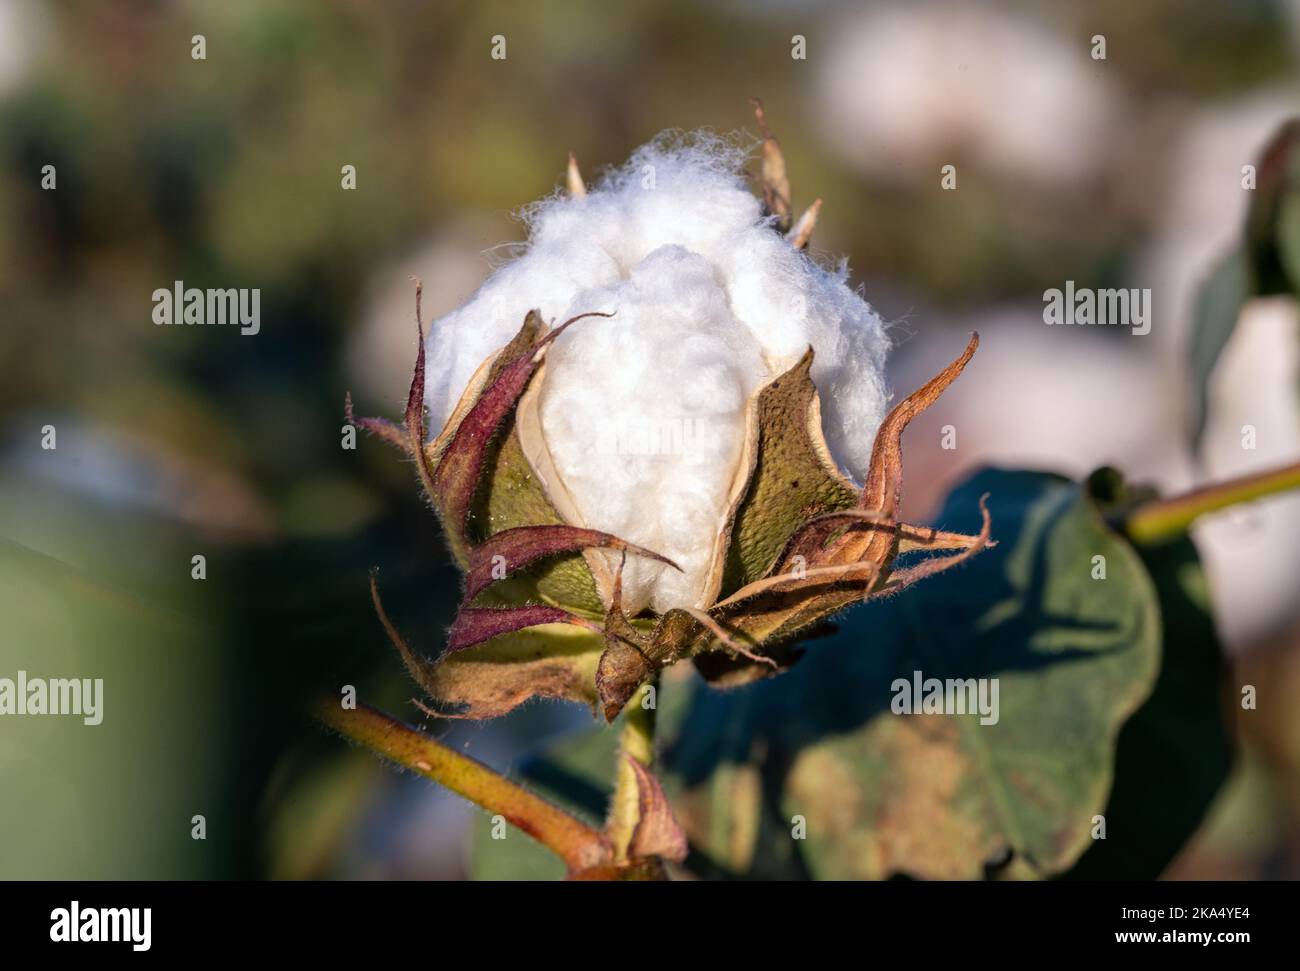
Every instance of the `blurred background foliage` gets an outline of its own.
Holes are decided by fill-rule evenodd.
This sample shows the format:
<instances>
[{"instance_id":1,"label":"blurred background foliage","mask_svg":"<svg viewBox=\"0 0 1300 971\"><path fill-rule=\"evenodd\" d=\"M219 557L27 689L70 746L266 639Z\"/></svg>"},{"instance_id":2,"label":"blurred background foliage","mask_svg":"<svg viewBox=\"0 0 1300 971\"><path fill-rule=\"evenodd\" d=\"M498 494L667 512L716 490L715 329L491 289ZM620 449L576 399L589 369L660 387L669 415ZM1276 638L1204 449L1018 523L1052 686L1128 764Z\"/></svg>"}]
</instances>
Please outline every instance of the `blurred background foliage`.
<instances>
[{"instance_id":1,"label":"blurred background foliage","mask_svg":"<svg viewBox=\"0 0 1300 971\"><path fill-rule=\"evenodd\" d=\"M296 706L306 690L356 683L364 699L426 724L367 602L366 569L378 565L389 606L412 641L434 651L453 612L459 583L407 466L376 442L340 449L344 391L368 414L398 414L415 347L411 273L423 277L430 320L463 300L522 233L511 212L554 189L571 149L590 177L664 128L754 129L745 98L760 95L788 157L797 207L825 198L813 250L820 259L844 258L895 334L894 387L911 389L978 327L985 342L971 372L909 432L909 517L931 514L952 484L987 462L1083 475L1104 462L1170 491L1300 455L1295 309L1290 299L1250 303L1211 376L1204 439L1187 444L1189 312L1200 280L1239 234L1246 204L1240 169L1299 104L1300 5L1293 0L856 4L800 0L535 4L342 0L0 1L0 672L106 678L106 721L94 729L60 718L0 720L0 876L450 877L465 875L471 809L303 726ZM1240 761L1205 824L1167 872L1180 878L1300 876L1300 504L1282 498L1220 517L1197 531L1219 627L1241 682L1260 685L1259 710L1238 715ZM1041 292L1073 278L1082 285L1152 287L1155 315L1151 336L1041 325ZM154 326L151 293L180 279L188 286L261 288L262 332ZM497 724L432 724L438 735L503 768L531 744L589 723L583 711L536 704ZM939 190L942 164L957 165L958 192ZM938 428L958 425L958 450L940 450ZM207 816L207 841L190 840L192 815ZM1240 427L1257 426L1259 448L1242 451ZM207 556L207 580L190 579L194 554ZM57 190L39 188L45 164L57 167ZM1106 36L1106 60L1088 57L1095 34ZM494 34L506 36L507 59L489 57ZM57 450L40 448L44 425L57 427ZM192 35L205 35L207 59L191 59ZM357 190L340 189L345 164L357 168ZM790 58L794 34L806 37L807 60Z\"/></svg>"}]
</instances>

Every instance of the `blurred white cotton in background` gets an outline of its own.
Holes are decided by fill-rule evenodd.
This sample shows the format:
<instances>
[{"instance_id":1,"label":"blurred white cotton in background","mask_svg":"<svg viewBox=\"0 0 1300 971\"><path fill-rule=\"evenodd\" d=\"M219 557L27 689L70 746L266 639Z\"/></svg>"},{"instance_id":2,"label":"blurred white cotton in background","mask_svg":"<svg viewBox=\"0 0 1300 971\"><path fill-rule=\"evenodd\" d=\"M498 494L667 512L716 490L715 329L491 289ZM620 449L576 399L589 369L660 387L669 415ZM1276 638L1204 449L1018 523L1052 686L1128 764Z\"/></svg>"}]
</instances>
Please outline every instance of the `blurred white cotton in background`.
<instances>
[{"instance_id":1,"label":"blurred white cotton in background","mask_svg":"<svg viewBox=\"0 0 1300 971\"><path fill-rule=\"evenodd\" d=\"M1067 39L1029 19L999 12L984 4L942 3L904 5L884 4L846 15L831 33L825 55L817 59L816 96L812 114L827 145L849 163L876 176L895 175L907 179L938 177L932 166L953 160L950 153L958 150L995 169L1048 184L1077 183L1091 175L1108 143L1118 107L1108 79L1097 70L1084 39Z\"/></svg>"},{"instance_id":2,"label":"blurred white cotton in background","mask_svg":"<svg viewBox=\"0 0 1300 971\"><path fill-rule=\"evenodd\" d=\"M1187 462L1180 438L1173 434L1179 415L1177 389L1162 381L1153 355L1138 346L1144 338L1105 333L1096 328L1050 327L1043 323L1040 306L1000 308L962 321L963 327L980 332L980 349L965 372L930 409L911 424L904 438L906 514L917 518L933 512L953 485L977 469L987 465L1054 471L1079 480L1103 464L1115 465L1130 477L1167 486L1186 480ZM963 331L953 327L930 326L931 316L914 338L900 346L890 375L898 389L916 387L957 354L963 343ZM954 448L944 449L944 429L951 426ZM943 524L958 529L970 523Z\"/></svg>"},{"instance_id":3,"label":"blurred white cotton in background","mask_svg":"<svg viewBox=\"0 0 1300 971\"><path fill-rule=\"evenodd\" d=\"M43 51L49 32L49 26L43 6L33 0L0 0L0 97L4 97L19 87L30 75Z\"/></svg>"},{"instance_id":4,"label":"blurred white cotton in background","mask_svg":"<svg viewBox=\"0 0 1300 971\"><path fill-rule=\"evenodd\" d=\"M1162 357L1163 367L1185 401L1191 389L1188 350L1199 288L1218 260L1239 242L1251 192L1243 187L1243 166L1256 163L1265 144L1287 119L1300 112L1300 96L1291 91L1261 93L1194 114L1169 154L1168 192L1155 235L1140 260L1144 285L1153 287L1155 320L1151 337ZM1180 490L1300 460L1300 331L1291 299L1249 303L1212 375L1207 402L1207 422L1201 448L1202 472L1178 484ZM1207 571L1218 626L1225 642L1235 652L1300 617L1295 578L1300 572L1300 546L1283 538L1300 536L1300 496L1286 495L1207 518L1193 531ZM1242 448L1242 425L1257 427L1256 448ZM1180 441L1187 433L1183 417L1167 433Z\"/></svg>"},{"instance_id":5,"label":"blurred white cotton in background","mask_svg":"<svg viewBox=\"0 0 1300 971\"><path fill-rule=\"evenodd\" d=\"M1152 288L1153 327L1150 335L1138 338L1089 329L1046 327L1039 306L991 311L961 323L982 333L981 350L966 373L906 434L908 473L905 495L913 517L932 511L955 480L984 464L1050 469L1078 478L1102 464L1114 464L1130 481L1154 484L1166 495L1300 460L1300 331L1293 302L1287 299L1249 303L1213 374L1207 404L1208 419L1198 467L1187 439L1187 406L1192 387L1187 353L1199 286L1218 260L1239 240L1250 193L1242 187L1242 166L1257 161L1264 144L1286 119L1300 112L1300 95L1268 92L1188 116L1168 153L1154 231L1124 285ZM1300 536L1300 497L1285 495L1204 519L1193 531L1210 581L1217 626L1233 654L1300 618L1295 578L1300 572L1300 546L1278 538ZM961 343L953 328L935 327L935 316L921 313L914 338L901 346L891 375L896 388L912 388L953 355ZM941 429L949 423L957 430L957 450L940 449ZM1242 448L1242 426L1257 428L1255 449Z\"/></svg>"},{"instance_id":6,"label":"blurred white cotton in background","mask_svg":"<svg viewBox=\"0 0 1300 971\"><path fill-rule=\"evenodd\" d=\"M1300 322L1294 300L1259 300L1248 305L1212 376L1207 424L1202 449L1207 481L1215 482L1300 461ZM1292 492L1205 518L1195 529L1195 537L1206 566L1218 624L1229 645L1238 648L1271 634L1300 615L1297 591L1300 586L1300 497Z\"/></svg>"},{"instance_id":7,"label":"blurred white cotton in background","mask_svg":"<svg viewBox=\"0 0 1300 971\"><path fill-rule=\"evenodd\" d=\"M712 135L676 133L644 146L582 198L555 195L524 211L530 238L520 257L498 269L466 304L431 324L427 344L426 400L432 429L440 429L482 361L513 338L529 308L538 308L549 324L586 312L613 312L615 317L582 319L549 350L540 396L543 433L558 474L584 525L609 531L675 560L684 573L644 560L629 562L624 591L629 609L703 606L710 549L723 523L744 442L746 401L763 383L793 366L810 344L817 352L812 375L822 394L824 429L832 454L848 473L860 475L885 408L884 362L888 344L880 318L846 282L846 271L828 271L774 232L740 171L747 153Z\"/></svg>"}]
</instances>

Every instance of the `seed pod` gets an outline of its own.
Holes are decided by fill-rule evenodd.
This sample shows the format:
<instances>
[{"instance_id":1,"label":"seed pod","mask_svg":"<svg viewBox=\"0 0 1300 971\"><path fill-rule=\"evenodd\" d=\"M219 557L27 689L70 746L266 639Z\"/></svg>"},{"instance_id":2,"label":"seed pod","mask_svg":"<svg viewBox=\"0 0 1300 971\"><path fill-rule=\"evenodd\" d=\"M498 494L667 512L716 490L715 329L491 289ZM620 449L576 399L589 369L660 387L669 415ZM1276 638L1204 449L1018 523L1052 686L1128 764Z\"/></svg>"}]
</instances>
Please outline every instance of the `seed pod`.
<instances>
[{"instance_id":1,"label":"seed pod","mask_svg":"<svg viewBox=\"0 0 1300 971\"><path fill-rule=\"evenodd\" d=\"M657 220L682 191L649 197L616 174L613 189L567 196L554 220L579 236L579 250L609 224L633 237L649 219L648 241L622 238L601 242L635 259L630 272L599 289L578 290L574 303L605 297L617 306L584 308L556 327L548 326L538 308L525 313L516 334L477 366L435 435L427 428L426 405L433 412L468 342L482 337L475 329L455 349L432 342L440 364L429 374L417 291L420 344L403 425L359 418L355 423L409 453L465 577L463 603L438 659L415 655L384 619L409 669L440 711L472 718L497 716L535 695L583 701L612 721L641 684L672 663L691 658L706 678L722 686L769 675L796 660L795 642L856 601L887 595L957 563L990 544L988 512L977 536L900 523L902 431L960 374L978 346L975 335L955 362L879 420L884 342L878 317L847 286L799 253L812 227L791 238L721 181L715 224L741 211L735 226L708 239L708 223L694 225L700 253L689 251ZM590 385L610 397L596 400L598 414L617 414L620 400L656 407L660 400L637 399L638 382L719 408L716 383L747 390L733 417L716 422L725 434L693 454L655 463L639 455L600 451L562 402L590 403ZM759 253L759 295L788 299L812 340L786 358L792 335L755 320L752 253ZM870 422L876 433L860 488L836 460L866 451L850 434ZM825 416L815 377L823 344L834 359L820 371L835 389L834 416ZM605 504L621 508L634 536L599 526ZM948 552L900 567L899 557L918 551ZM677 359L688 362L681 375L652 373ZM778 189L788 208L789 188L782 163ZM678 186L683 172L669 170L660 184ZM825 432L832 425L840 441L834 455ZM717 172L696 160L705 182ZM667 549L641 539L645 535L666 539ZM530 277L516 266L506 282ZM555 242L549 223L538 234Z\"/></svg>"}]
</instances>

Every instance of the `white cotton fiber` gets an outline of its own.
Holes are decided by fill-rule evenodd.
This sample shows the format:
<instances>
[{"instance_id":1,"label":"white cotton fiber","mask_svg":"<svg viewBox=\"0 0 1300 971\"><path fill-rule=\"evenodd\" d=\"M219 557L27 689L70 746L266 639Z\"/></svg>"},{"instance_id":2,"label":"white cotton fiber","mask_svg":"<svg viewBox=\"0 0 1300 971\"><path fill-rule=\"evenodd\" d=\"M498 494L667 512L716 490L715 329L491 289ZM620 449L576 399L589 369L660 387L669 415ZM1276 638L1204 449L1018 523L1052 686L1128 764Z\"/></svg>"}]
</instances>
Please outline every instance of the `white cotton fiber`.
<instances>
[{"instance_id":1,"label":"white cotton fiber","mask_svg":"<svg viewBox=\"0 0 1300 971\"><path fill-rule=\"evenodd\" d=\"M829 272L790 245L770 224L740 173L746 154L712 135L664 136L640 150L581 199L553 196L525 211L530 240L521 256L497 270L465 305L432 324L427 341L426 399L432 429L440 429L481 362L515 335L527 310L536 307L551 324L593 310L617 315L578 321L549 350L540 401L543 430L558 472L587 526L610 532L672 558L685 572L629 557L623 590L628 610L701 606L714 539L722 525L743 442L745 403L761 385L791 367L811 344L817 353L812 374L822 396L825 436L844 472L860 480L887 400L882 371L888 344L879 316L847 284L844 272Z\"/></svg>"}]
</instances>

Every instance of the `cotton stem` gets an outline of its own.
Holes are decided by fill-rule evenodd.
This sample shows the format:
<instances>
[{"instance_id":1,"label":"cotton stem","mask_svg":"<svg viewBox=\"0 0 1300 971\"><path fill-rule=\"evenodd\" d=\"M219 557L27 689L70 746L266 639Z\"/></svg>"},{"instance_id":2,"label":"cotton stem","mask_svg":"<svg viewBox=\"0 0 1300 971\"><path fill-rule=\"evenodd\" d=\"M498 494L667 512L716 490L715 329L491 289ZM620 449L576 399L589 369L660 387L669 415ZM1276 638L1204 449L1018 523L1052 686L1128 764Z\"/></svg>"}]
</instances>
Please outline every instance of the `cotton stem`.
<instances>
[{"instance_id":1,"label":"cotton stem","mask_svg":"<svg viewBox=\"0 0 1300 971\"><path fill-rule=\"evenodd\" d=\"M1124 519L1123 528L1134 542L1144 545L1156 544L1185 533L1194 521L1201 516L1242 503L1268 497L1300 487L1300 463L1245 476L1197 489L1180 496L1150 501L1139 506Z\"/></svg>"},{"instance_id":2,"label":"cotton stem","mask_svg":"<svg viewBox=\"0 0 1300 971\"><path fill-rule=\"evenodd\" d=\"M654 759L654 743L659 680L657 676L641 687L628 703L620 736L619 756L617 762L615 791L612 798L608 832L614 848L616 862L627 863L627 852L640 815L640 794L636 774L624 756L629 756L645 767L652 768Z\"/></svg>"},{"instance_id":3,"label":"cotton stem","mask_svg":"<svg viewBox=\"0 0 1300 971\"><path fill-rule=\"evenodd\" d=\"M599 831L482 764L378 710L362 705L354 709L344 709L336 698L322 697L311 706L311 714L322 724L349 739L369 747L400 766L432 779L488 811L497 814L560 856L571 871L579 871L606 861L609 855L607 842Z\"/></svg>"}]
</instances>

